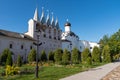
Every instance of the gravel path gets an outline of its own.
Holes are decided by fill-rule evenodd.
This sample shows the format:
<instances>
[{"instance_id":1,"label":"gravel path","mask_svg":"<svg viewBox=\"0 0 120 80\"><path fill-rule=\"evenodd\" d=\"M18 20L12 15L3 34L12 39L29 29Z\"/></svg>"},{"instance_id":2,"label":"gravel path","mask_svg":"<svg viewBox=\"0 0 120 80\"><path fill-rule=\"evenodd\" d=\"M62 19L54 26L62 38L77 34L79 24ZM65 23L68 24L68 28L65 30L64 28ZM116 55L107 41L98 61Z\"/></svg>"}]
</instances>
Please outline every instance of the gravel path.
<instances>
[{"instance_id":1,"label":"gravel path","mask_svg":"<svg viewBox=\"0 0 120 80\"><path fill-rule=\"evenodd\" d=\"M120 80L120 66L119 66L113 70L105 76L102 80Z\"/></svg>"}]
</instances>

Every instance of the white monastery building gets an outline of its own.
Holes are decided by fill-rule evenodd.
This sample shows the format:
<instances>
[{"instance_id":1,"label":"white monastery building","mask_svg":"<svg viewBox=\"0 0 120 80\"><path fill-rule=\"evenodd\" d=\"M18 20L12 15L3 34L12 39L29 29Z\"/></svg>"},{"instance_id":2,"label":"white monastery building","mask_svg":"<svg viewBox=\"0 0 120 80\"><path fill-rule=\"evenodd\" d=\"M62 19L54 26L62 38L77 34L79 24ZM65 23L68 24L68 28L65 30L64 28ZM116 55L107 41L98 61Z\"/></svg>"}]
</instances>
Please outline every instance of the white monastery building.
<instances>
[{"instance_id":1,"label":"white monastery building","mask_svg":"<svg viewBox=\"0 0 120 80\"><path fill-rule=\"evenodd\" d=\"M92 52L92 50L94 46L98 46L99 48L99 44L92 42L80 40L78 36L73 32L71 30L71 24L67 21L65 24L65 32L62 32L61 28L60 30L58 19L54 20L54 16L52 14L52 19L50 19L50 17L49 12L45 18L44 10L42 8L42 13L39 19L38 9L36 8L34 15L34 17L28 21L28 32L24 33L20 33L14 32L3 30L0 29L0 53L2 53L4 49L8 48L9 49L12 51L15 58L14 58L15 60L19 53L23 58L23 60L25 60L28 54L32 48L37 48L33 43L37 41L38 38L39 40L39 42L43 44L40 46L39 47L39 51L45 50L47 54L50 51L52 51L58 48L67 49L70 51L74 48L78 48L80 51L81 53L86 47L89 48ZM38 31L40 32L37 32Z\"/></svg>"},{"instance_id":2,"label":"white monastery building","mask_svg":"<svg viewBox=\"0 0 120 80\"><path fill-rule=\"evenodd\" d=\"M78 50L81 52L86 48L90 49L91 53L92 51L95 46L99 47L99 44L94 42L84 41L86 40L80 40L78 36L73 32L71 30L71 23L68 22L68 19L67 22L65 24L65 32L62 33L61 37L62 45L62 49L66 49L65 48L69 50L70 51L74 48L80 49Z\"/></svg>"}]
</instances>

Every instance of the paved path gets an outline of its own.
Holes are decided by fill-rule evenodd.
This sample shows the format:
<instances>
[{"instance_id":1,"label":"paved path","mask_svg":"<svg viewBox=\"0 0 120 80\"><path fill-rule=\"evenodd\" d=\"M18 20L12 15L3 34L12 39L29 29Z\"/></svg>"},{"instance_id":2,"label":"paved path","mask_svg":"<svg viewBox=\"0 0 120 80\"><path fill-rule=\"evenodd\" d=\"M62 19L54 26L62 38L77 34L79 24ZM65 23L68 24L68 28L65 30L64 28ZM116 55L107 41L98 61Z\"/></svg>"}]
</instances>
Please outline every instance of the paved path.
<instances>
[{"instance_id":1,"label":"paved path","mask_svg":"<svg viewBox=\"0 0 120 80\"><path fill-rule=\"evenodd\" d=\"M101 78L103 78L105 76L111 71L120 65L120 62L116 62L114 63L110 63L103 66L102 66L95 68L91 69L91 70L83 72L73 75L72 76L61 79L59 80L101 80Z\"/></svg>"}]
</instances>

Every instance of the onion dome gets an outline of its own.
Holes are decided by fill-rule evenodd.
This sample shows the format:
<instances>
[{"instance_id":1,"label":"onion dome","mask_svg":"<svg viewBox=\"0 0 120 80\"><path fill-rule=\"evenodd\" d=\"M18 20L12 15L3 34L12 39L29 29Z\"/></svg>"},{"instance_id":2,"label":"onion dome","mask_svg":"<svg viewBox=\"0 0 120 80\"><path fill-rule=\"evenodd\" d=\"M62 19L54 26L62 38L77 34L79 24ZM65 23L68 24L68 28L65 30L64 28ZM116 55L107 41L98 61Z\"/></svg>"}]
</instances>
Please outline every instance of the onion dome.
<instances>
[{"instance_id":1,"label":"onion dome","mask_svg":"<svg viewBox=\"0 0 120 80\"><path fill-rule=\"evenodd\" d=\"M71 26L71 23L67 22L66 21L65 26Z\"/></svg>"},{"instance_id":2,"label":"onion dome","mask_svg":"<svg viewBox=\"0 0 120 80\"><path fill-rule=\"evenodd\" d=\"M68 22L68 18L67 21L65 24L65 26L71 26L71 24L72 23Z\"/></svg>"}]
</instances>

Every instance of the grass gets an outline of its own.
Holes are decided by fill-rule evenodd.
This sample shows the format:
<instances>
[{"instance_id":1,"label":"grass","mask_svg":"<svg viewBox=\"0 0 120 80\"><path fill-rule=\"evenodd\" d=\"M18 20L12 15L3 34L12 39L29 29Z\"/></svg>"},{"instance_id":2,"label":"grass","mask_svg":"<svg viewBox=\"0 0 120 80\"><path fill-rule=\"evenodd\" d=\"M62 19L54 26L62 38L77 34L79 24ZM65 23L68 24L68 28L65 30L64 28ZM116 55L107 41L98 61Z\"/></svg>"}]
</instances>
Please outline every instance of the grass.
<instances>
[{"instance_id":1,"label":"grass","mask_svg":"<svg viewBox=\"0 0 120 80\"><path fill-rule=\"evenodd\" d=\"M61 78L75 74L79 72L87 70L92 67L96 67L104 64L103 63L99 64L95 64L91 66L87 66L87 68L85 64L85 67L81 67L84 66L82 64L78 64L73 66L69 65L70 66L58 66L60 67L56 66L43 66L39 71L39 78L37 79L35 78L35 74L33 73L34 74L29 74L17 75L6 77L4 77L0 76L0 80L59 80ZM27 68L26 67L31 69L35 69L35 67L33 66L25 65L21 67L21 69L23 68ZM3 69L3 68L1 66L0 71L1 73Z\"/></svg>"}]
</instances>

